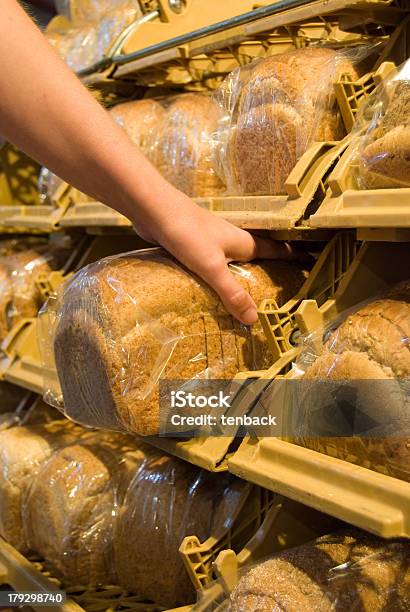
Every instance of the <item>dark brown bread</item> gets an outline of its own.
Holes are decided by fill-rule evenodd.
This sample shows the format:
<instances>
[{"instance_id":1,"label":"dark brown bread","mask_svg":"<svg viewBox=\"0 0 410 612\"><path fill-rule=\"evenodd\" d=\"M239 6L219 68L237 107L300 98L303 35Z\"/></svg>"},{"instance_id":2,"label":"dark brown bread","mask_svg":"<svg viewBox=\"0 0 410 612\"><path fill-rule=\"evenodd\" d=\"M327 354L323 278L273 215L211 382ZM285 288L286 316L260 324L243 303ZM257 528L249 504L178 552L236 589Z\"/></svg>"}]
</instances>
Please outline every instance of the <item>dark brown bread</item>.
<instances>
[{"instance_id":1,"label":"dark brown bread","mask_svg":"<svg viewBox=\"0 0 410 612\"><path fill-rule=\"evenodd\" d=\"M66 289L62 299L54 345L55 358L66 411L71 418L89 426L120 428L143 435L157 434L159 426L159 397L158 378L184 380L206 375L209 367L214 378L230 378L240 371L267 368L270 363L268 346L259 327L246 328L233 321L214 292L198 278L193 276L168 256L161 252L154 255L133 254L103 261L83 271ZM257 304L265 297L275 298L281 305L295 295L305 278L304 272L296 264L276 261L242 265L238 279L250 292ZM221 334L221 349L218 329Z\"/></svg>"},{"instance_id":2,"label":"dark brown bread","mask_svg":"<svg viewBox=\"0 0 410 612\"><path fill-rule=\"evenodd\" d=\"M400 541L389 542L357 530L351 530L323 537L315 541L284 552L272 559L258 565L245 574L231 596L228 612L302 612L345 612L359 609L364 612L406 612L410 606L410 550L408 542Z\"/></svg>"}]
</instances>

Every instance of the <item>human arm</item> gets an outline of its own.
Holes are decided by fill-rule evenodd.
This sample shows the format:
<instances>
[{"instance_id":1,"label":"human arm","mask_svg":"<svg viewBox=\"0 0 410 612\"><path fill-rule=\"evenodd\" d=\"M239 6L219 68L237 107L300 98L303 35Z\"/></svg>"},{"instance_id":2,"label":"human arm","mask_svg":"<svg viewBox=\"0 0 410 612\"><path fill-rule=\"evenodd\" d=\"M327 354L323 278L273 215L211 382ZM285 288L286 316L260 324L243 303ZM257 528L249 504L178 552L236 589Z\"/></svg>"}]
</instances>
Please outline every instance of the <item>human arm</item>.
<instances>
[{"instance_id":1,"label":"human arm","mask_svg":"<svg viewBox=\"0 0 410 612\"><path fill-rule=\"evenodd\" d=\"M59 57L15 0L2 0L0 10L0 133L22 150L83 192L115 209L130 219L138 234L149 241L161 244L178 259L212 286L220 296L227 310L247 325L257 319L255 303L227 268L228 261L245 261L258 257L290 257L285 245L257 238L202 209L164 179L116 124Z\"/></svg>"}]
</instances>

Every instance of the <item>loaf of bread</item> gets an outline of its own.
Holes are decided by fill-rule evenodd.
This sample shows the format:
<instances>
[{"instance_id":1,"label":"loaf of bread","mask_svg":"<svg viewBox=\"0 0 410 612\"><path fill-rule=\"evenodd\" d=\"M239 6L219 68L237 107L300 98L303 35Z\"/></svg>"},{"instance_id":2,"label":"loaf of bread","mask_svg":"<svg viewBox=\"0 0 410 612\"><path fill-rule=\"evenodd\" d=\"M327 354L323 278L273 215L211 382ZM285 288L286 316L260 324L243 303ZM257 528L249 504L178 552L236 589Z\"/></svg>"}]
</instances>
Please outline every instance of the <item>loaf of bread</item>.
<instances>
[{"instance_id":1,"label":"loaf of bread","mask_svg":"<svg viewBox=\"0 0 410 612\"><path fill-rule=\"evenodd\" d=\"M112 549L112 531L116 512L121 503L130 479L145 455L141 447L130 448L128 440L120 434L113 433L108 439L106 435L91 437L84 442L71 445L56 451L42 467L30 488L24 510L24 523L29 547L51 563L66 584L75 585L113 584ZM128 546L126 553L131 554Z\"/></svg>"},{"instance_id":2,"label":"loaf of bread","mask_svg":"<svg viewBox=\"0 0 410 612\"><path fill-rule=\"evenodd\" d=\"M72 69L76 71L82 70L91 66L102 59L111 46L126 27L141 16L142 12L138 2L134 0L119 0L111 2L106 2L99 7L100 2L85 1L80 3L75 3L74 9L70 14L72 21L68 20L64 22L52 20L46 30L45 35L49 42Z\"/></svg>"},{"instance_id":3,"label":"loaf of bread","mask_svg":"<svg viewBox=\"0 0 410 612\"><path fill-rule=\"evenodd\" d=\"M406 282L389 291L385 297L370 302L348 317L327 339L322 353L306 371L303 378L298 384L301 390L296 409L299 414L298 443L313 449L410 482L410 409L409 402L410 354L408 346L410 335L410 282Z\"/></svg>"},{"instance_id":4,"label":"loaf of bread","mask_svg":"<svg viewBox=\"0 0 410 612\"><path fill-rule=\"evenodd\" d=\"M380 103L375 110L375 115L368 134L364 141L364 148L360 151L359 182L362 187L370 189L379 188L410 187L410 80L399 80L390 84L389 90L390 100L386 105L384 114L380 112ZM378 89L373 96L377 97L380 93Z\"/></svg>"},{"instance_id":5,"label":"loaf of bread","mask_svg":"<svg viewBox=\"0 0 410 612\"><path fill-rule=\"evenodd\" d=\"M113 118L126 132L131 139L150 160L154 159L154 154L153 149L155 141L154 134L164 119L165 111L162 105L157 101L150 99L145 99L127 102L117 105L110 110L110 113Z\"/></svg>"},{"instance_id":6,"label":"loaf of bread","mask_svg":"<svg viewBox=\"0 0 410 612\"><path fill-rule=\"evenodd\" d=\"M62 249L51 249L46 246L39 246L0 257L0 288L1 292L0 319L0 340L4 339L7 334L17 322L25 318L35 317L43 302L43 297L36 283L39 275L49 273L53 270L60 268L68 254Z\"/></svg>"},{"instance_id":7,"label":"loaf of bread","mask_svg":"<svg viewBox=\"0 0 410 612\"><path fill-rule=\"evenodd\" d=\"M221 537L232 519L238 511L245 495L249 494L249 485L229 475L208 473L184 461L153 452L139 471L129 487L123 507L119 511L114 540L114 557L118 583L128 589L167 608L171 608L192 603L195 599L195 591L178 550L185 536L195 535L202 544L210 536Z\"/></svg>"},{"instance_id":8,"label":"loaf of bread","mask_svg":"<svg viewBox=\"0 0 410 612\"><path fill-rule=\"evenodd\" d=\"M156 132L156 139L154 163L164 177L179 189L190 196L195 197L218 195L224 191L224 186L216 171L214 159L214 134L217 130L220 117L220 108L209 96L199 94L183 94L175 98L170 104Z\"/></svg>"},{"instance_id":9,"label":"loaf of bread","mask_svg":"<svg viewBox=\"0 0 410 612\"><path fill-rule=\"evenodd\" d=\"M22 508L27 488L43 463L50 457L54 449L62 445L72 442L79 429L78 427L74 430L72 424L60 421L42 426L24 427L16 427L0 432L0 535L16 548L23 552L27 550L27 544L23 531Z\"/></svg>"},{"instance_id":10,"label":"loaf of bread","mask_svg":"<svg viewBox=\"0 0 410 612\"><path fill-rule=\"evenodd\" d=\"M102 260L83 269L64 288L56 304L54 340L55 361L64 399L65 412L74 420L89 426L123 429L143 435L157 434L159 429L159 379L186 380L197 378L231 378L240 371L268 368L270 364L270 355L267 343L259 325L247 328L234 321L227 313L217 296L206 284L160 250L138 252ZM263 261L232 268L258 305L267 296L282 304L298 292L306 275L297 264L283 261Z\"/></svg>"},{"instance_id":11,"label":"loaf of bread","mask_svg":"<svg viewBox=\"0 0 410 612\"><path fill-rule=\"evenodd\" d=\"M386 541L357 530L350 530L320 538L315 541L281 553L275 557L256 566L244 575L231 595L229 612L302 612L344 612L355 610L366 612L384 612L388 610L404 612L410 608L410 543L403 541Z\"/></svg>"},{"instance_id":12,"label":"loaf of bread","mask_svg":"<svg viewBox=\"0 0 410 612\"><path fill-rule=\"evenodd\" d=\"M224 105L228 107L230 129L221 131L221 141L227 141L222 150L227 154L224 165L229 193L252 194L280 194L284 192L284 184L290 172L313 140L340 140L344 134L342 121L333 92L333 84L343 73L355 80L359 76L347 53L335 51L327 48L304 48L292 52L275 55L251 64L232 76L228 94L223 93Z\"/></svg>"}]
</instances>

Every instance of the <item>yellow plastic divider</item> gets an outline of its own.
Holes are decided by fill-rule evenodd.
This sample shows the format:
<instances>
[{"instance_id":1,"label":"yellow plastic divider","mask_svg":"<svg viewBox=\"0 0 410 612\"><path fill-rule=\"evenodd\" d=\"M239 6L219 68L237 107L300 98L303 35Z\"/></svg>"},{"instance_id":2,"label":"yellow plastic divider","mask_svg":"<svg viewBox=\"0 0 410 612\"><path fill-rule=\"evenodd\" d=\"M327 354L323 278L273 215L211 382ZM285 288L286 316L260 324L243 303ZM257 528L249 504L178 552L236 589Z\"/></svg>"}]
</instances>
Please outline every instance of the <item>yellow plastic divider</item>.
<instances>
[{"instance_id":1,"label":"yellow plastic divider","mask_svg":"<svg viewBox=\"0 0 410 612\"><path fill-rule=\"evenodd\" d=\"M356 145L354 141L341 157L339 162L330 176L328 181L329 187L326 197L316 213L309 218L309 225L313 228L359 228L363 237L372 237L371 233L365 235L364 230L377 228L384 230L401 228L407 230L403 239L410 240L410 188L399 188L364 190L358 190L354 179L358 164L355 160ZM379 239L384 240L399 239L403 232L394 236L388 231L379 231ZM374 233L373 238L377 239Z\"/></svg>"}]
</instances>

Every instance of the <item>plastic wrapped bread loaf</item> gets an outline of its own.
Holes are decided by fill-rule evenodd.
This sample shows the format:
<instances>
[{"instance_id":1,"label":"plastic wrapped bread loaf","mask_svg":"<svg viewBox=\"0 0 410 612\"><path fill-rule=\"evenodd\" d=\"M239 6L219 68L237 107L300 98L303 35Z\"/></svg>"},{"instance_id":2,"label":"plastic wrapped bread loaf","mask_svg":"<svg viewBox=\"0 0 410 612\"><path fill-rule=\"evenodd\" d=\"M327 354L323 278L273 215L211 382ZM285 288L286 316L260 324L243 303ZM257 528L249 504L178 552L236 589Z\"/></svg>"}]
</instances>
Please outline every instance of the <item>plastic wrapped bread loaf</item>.
<instances>
[{"instance_id":1,"label":"plastic wrapped bread loaf","mask_svg":"<svg viewBox=\"0 0 410 612\"><path fill-rule=\"evenodd\" d=\"M171 100L162 122L157 126L154 163L166 179L189 196L196 197L217 195L223 192L225 188L216 171L214 156L214 135L217 129L221 113L219 107L212 98L203 94L192 94L181 94Z\"/></svg>"},{"instance_id":2,"label":"plastic wrapped bread loaf","mask_svg":"<svg viewBox=\"0 0 410 612\"><path fill-rule=\"evenodd\" d=\"M260 612L301 612L343 612L359 609L364 612L383 612L389 610L403 612L410 608L410 552L409 543L404 541L386 541L356 530L350 530L332 535L284 552L258 565L246 572L231 595L230 601L226 609L230 612L246 612L253 610Z\"/></svg>"},{"instance_id":3,"label":"plastic wrapped bread loaf","mask_svg":"<svg viewBox=\"0 0 410 612\"><path fill-rule=\"evenodd\" d=\"M270 364L270 354L266 340L259 325L248 328L237 323L226 311L215 293L204 283L158 248L104 259L83 269L63 286L57 299L49 302L48 308L53 324L44 326L42 344L44 356L53 354L65 404L47 380L45 400L63 409L69 417L88 426L116 428L145 435L158 434L160 421L159 406L159 380L164 378L183 381L204 378L230 379L240 371L268 368ZM305 278L305 272L295 263L280 261L262 261L256 264L234 265L232 271L258 304L266 297L275 298L281 305L297 292Z\"/></svg>"},{"instance_id":4,"label":"plastic wrapped bread loaf","mask_svg":"<svg viewBox=\"0 0 410 612\"><path fill-rule=\"evenodd\" d=\"M333 84L343 73L355 80L359 76L354 64L355 53L351 51L337 51L326 48L305 48L263 59L231 73L216 95L225 113L218 138L218 152L229 194L283 194L286 179L298 160L314 140L340 140L344 134L342 121L333 91Z\"/></svg>"},{"instance_id":5,"label":"plastic wrapped bread loaf","mask_svg":"<svg viewBox=\"0 0 410 612\"><path fill-rule=\"evenodd\" d=\"M16 323L22 319L36 316L44 298L35 282L41 274L48 273L61 267L67 256L67 251L43 245L0 257L0 288L1 292L0 313L0 338L3 339Z\"/></svg>"},{"instance_id":6,"label":"plastic wrapped bread loaf","mask_svg":"<svg viewBox=\"0 0 410 612\"><path fill-rule=\"evenodd\" d=\"M192 603L195 598L195 591L178 550L185 536L196 535L201 543L211 536L218 538L229 528L250 489L250 485L229 475L207 473L179 459L153 452L137 473L128 490L123 506L120 510L116 524L114 543L114 560L119 584L132 591L167 608L171 608Z\"/></svg>"},{"instance_id":7,"label":"plastic wrapped bread loaf","mask_svg":"<svg viewBox=\"0 0 410 612\"><path fill-rule=\"evenodd\" d=\"M126 132L131 139L141 150L148 158L153 159L154 133L163 120L165 113L163 106L157 101L150 99L144 99L127 102L117 105L110 110L110 113L113 118Z\"/></svg>"},{"instance_id":8,"label":"plastic wrapped bread loaf","mask_svg":"<svg viewBox=\"0 0 410 612\"><path fill-rule=\"evenodd\" d=\"M27 544L23 530L22 509L26 491L34 476L56 448L70 443L80 435L80 428L74 426L67 421L59 421L42 426L24 427L16 427L0 432L0 535L21 552L27 551Z\"/></svg>"},{"instance_id":9,"label":"plastic wrapped bread loaf","mask_svg":"<svg viewBox=\"0 0 410 612\"><path fill-rule=\"evenodd\" d=\"M403 187L410 187L410 61L407 61L396 75L392 76L379 85L366 102L365 108L361 112L357 121L359 127L367 115L372 114L365 136L360 139L358 151L357 180L360 188L367 189Z\"/></svg>"},{"instance_id":10,"label":"plastic wrapped bread loaf","mask_svg":"<svg viewBox=\"0 0 410 612\"><path fill-rule=\"evenodd\" d=\"M113 584L112 549L112 531L116 513L131 478L145 454L142 446L133 445L126 437L119 434L93 436L81 443L76 443L56 451L42 467L30 488L24 508L24 522L29 546L54 566L66 584L77 585Z\"/></svg>"},{"instance_id":11,"label":"plastic wrapped bread loaf","mask_svg":"<svg viewBox=\"0 0 410 612\"><path fill-rule=\"evenodd\" d=\"M63 23L52 20L46 30L45 35L49 42L72 69L78 71L89 67L102 59L112 44L125 28L142 15L141 8L136 0L114 0L107 2L86 2L76 3L70 6L70 18Z\"/></svg>"},{"instance_id":12,"label":"plastic wrapped bread loaf","mask_svg":"<svg viewBox=\"0 0 410 612\"><path fill-rule=\"evenodd\" d=\"M298 361L298 368L306 373L297 384L298 391L294 403L297 416L293 432L298 443L318 451L338 457L410 482L410 354L408 346L410 335L410 282L405 282L390 291L383 297L371 301L346 317L327 339L320 354L311 348L313 338L306 338L306 345Z\"/></svg>"}]
</instances>

